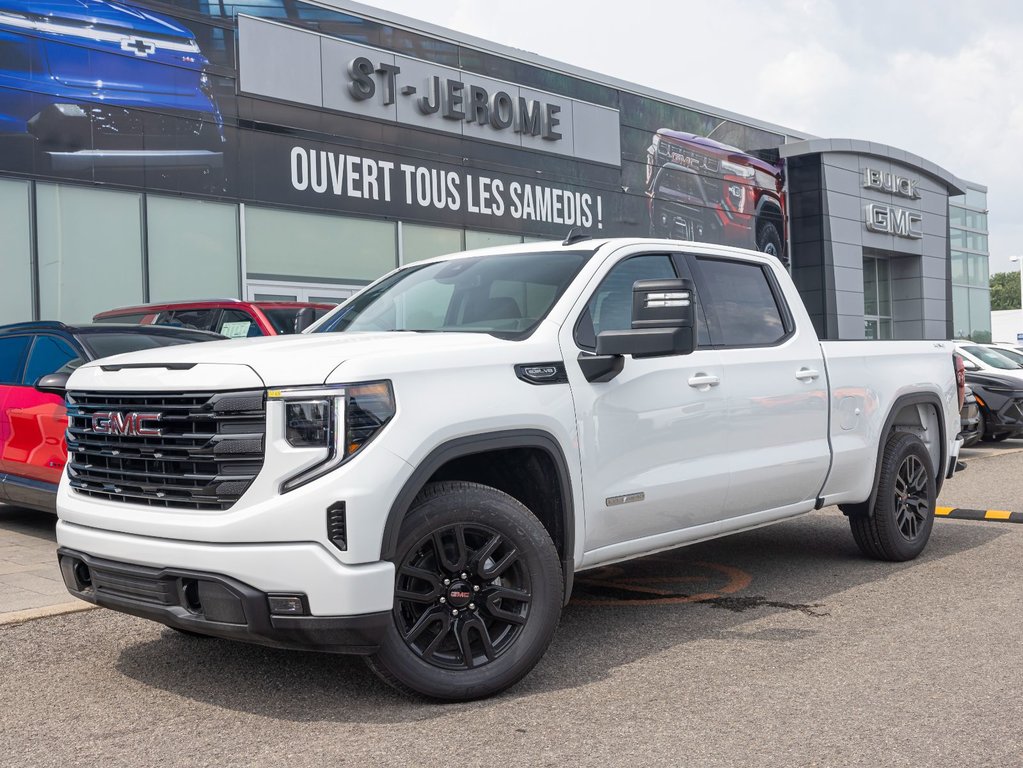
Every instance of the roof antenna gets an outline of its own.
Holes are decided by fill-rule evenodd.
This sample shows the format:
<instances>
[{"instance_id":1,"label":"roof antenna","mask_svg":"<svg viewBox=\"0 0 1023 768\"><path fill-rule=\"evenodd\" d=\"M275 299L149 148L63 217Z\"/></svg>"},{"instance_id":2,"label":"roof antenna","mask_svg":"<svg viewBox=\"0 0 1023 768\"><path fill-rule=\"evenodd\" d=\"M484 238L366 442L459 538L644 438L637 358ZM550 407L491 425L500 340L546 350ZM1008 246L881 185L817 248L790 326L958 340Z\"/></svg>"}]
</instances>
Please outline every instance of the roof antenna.
<instances>
[{"instance_id":1,"label":"roof antenna","mask_svg":"<svg viewBox=\"0 0 1023 768\"><path fill-rule=\"evenodd\" d=\"M583 240L589 239L592 236L582 231L577 230L577 228L571 228L562 243L562 245L567 246Z\"/></svg>"}]
</instances>

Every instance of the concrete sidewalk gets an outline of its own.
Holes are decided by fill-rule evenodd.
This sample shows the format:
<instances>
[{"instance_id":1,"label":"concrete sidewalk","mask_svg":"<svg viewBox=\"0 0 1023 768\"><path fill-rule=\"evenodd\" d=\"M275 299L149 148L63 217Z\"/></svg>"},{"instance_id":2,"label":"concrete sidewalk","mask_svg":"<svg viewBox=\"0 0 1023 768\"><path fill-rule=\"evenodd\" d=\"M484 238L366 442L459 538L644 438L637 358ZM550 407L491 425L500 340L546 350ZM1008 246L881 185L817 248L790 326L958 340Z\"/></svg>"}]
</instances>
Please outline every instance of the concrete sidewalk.
<instances>
[{"instance_id":1,"label":"concrete sidewalk","mask_svg":"<svg viewBox=\"0 0 1023 768\"><path fill-rule=\"evenodd\" d=\"M92 608L91 604L73 598L66 590L56 560L55 525L57 518L53 515L0 504L0 625L20 622L29 619Z\"/></svg>"}]
</instances>

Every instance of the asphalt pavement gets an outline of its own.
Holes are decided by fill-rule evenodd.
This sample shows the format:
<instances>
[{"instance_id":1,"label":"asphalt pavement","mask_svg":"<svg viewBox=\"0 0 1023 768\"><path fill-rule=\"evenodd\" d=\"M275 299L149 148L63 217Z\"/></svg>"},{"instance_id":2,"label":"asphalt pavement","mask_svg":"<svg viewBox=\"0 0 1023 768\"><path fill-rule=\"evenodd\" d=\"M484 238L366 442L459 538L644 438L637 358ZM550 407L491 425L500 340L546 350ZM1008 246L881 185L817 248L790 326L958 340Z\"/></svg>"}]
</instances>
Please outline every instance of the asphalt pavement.
<instances>
[{"instance_id":1,"label":"asphalt pavement","mask_svg":"<svg viewBox=\"0 0 1023 768\"><path fill-rule=\"evenodd\" d=\"M529 677L499 697L469 704L436 704L399 695L380 683L357 658L273 650L225 641L187 637L155 624L103 609L0 625L0 764L14 766L149 765L172 766L440 765L931 766L1023 766L1023 524L938 519L925 555L907 564L877 563L860 558L841 513L829 509L780 524L582 575L549 652ZM945 485L941 505L1023 511L1023 455L1011 442L966 455L969 468ZM0 510L0 532L8 528L10 510Z\"/></svg>"}]
</instances>

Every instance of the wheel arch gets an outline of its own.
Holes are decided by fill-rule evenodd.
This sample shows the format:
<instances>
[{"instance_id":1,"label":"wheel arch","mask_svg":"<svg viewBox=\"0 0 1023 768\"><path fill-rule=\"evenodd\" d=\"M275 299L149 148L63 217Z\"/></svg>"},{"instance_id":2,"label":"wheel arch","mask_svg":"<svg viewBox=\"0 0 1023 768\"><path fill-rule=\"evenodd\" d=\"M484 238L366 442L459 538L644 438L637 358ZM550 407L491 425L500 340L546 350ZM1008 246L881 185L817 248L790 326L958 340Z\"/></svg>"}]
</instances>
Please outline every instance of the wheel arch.
<instances>
[{"instance_id":1,"label":"wheel arch","mask_svg":"<svg viewBox=\"0 0 1023 768\"><path fill-rule=\"evenodd\" d=\"M944 478L947 459L947 447L942 402L937 393L919 392L904 395L897 398L890 409L880 435L870 496L867 502L868 514L872 514L877 497L880 471L887 442L890 435L901 427L908 429L921 428L926 431L933 425L937 428L938 439L936 445L931 441L923 441L932 459L937 458L934 468L935 474L935 494L940 493ZM933 408L931 419L921 413L920 405L926 409Z\"/></svg>"},{"instance_id":2,"label":"wheel arch","mask_svg":"<svg viewBox=\"0 0 1023 768\"><path fill-rule=\"evenodd\" d=\"M571 477L567 461L560 444L554 436L542 430L508 430L455 438L436 447L420 462L394 499L385 522L381 545L381 559L390 560L395 556L401 526L414 500L427 484L436 480L456 479L480 482L509 494L531 509L551 535L562 563L565 603L569 601L574 575L575 516ZM515 469L502 464L499 471L493 460L501 459L532 460L532 466L521 475L502 471ZM535 481L544 478L545 473L552 473L556 488L554 494L540 494ZM540 496L547 496L540 510L534 508ZM486 464L492 467L489 471L482 469Z\"/></svg>"},{"instance_id":3,"label":"wheel arch","mask_svg":"<svg viewBox=\"0 0 1023 768\"><path fill-rule=\"evenodd\" d=\"M779 234L782 238L784 244L785 238L784 225L784 218L780 201L769 194L762 194L757 204L755 210L756 227L759 227L763 221L771 221L779 225L778 230Z\"/></svg>"}]
</instances>

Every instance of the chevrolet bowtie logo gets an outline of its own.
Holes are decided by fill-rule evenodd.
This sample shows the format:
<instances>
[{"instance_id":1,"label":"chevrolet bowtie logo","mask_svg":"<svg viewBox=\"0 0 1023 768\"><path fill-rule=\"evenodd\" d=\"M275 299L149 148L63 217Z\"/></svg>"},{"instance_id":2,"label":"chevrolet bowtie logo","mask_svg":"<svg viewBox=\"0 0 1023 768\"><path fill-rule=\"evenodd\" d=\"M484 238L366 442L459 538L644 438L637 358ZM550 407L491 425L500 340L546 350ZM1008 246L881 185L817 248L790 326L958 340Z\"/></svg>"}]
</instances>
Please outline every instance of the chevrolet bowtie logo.
<instances>
[{"instance_id":1,"label":"chevrolet bowtie logo","mask_svg":"<svg viewBox=\"0 0 1023 768\"><path fill-rule=\"evenodd\" d=\"M156 51L156 44L141 38L132 37L122 39L121 46L122 50L133 53L137 56L142 57L148 56Z\"/></svg>"}]
</instances>

